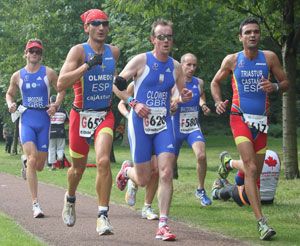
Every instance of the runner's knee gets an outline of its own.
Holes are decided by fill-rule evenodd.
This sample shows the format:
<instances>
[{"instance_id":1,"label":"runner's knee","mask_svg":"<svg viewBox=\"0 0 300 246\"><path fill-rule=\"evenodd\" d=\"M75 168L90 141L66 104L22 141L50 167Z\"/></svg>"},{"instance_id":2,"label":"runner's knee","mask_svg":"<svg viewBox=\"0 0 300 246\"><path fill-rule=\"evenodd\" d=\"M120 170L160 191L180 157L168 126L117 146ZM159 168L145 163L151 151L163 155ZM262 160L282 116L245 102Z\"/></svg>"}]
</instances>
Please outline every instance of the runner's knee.
<instances>
[{"instance_id":1,"label":"runner's knee","mask_svg":"<svg viewBox=\"0 0 300 246\"><path fill-rule=\"evenodd\" d=\"M38 159L36 155L28 155L27 158L27 165L35 168L36 170L37 164Z\"/></svg>"},{"instance_id":2,"label":"runner's knee","mask_svg":"<svg viewBox=\"0 0 300 246\"><path fill-rule=\"evenodd\" d=\"M257 171L258 173L258 170L255 164L256 163L249 163L246 168L245 172L245 176L255 178L255 180L258 176Z\"/></svg>"},{"instance_id":3,"label":"runner's knee","mask_svg":"<svg viewBox=\"0 0 300 246\"><path fill-rule=\"evenodd\" d=\"M167 168L163 170L159 173L159 177L161 181L165 183L170 182L172 182L173 176L173 170L168 168L167 170Z\"/></svg>"},{"instance_id":4,"label":"runner's knee","mask_svg":"<svg viewBox=\"0 0 300 246\"><path fill-rule=\"evenodd\" d=\"M138 175L135 181L136 181L137 185L141 187L143 187L147 186L150 181L151 176L149 175Z\"/></svg>"},{"instance_id":5,"label":"runner's knee","mask_svg":"<svg viewBox=\"0 0 300 246\"><path fill-rule=\"evenodd\" d=\"M199 153L197 156L197 163L201 165L203 165L203 162L204 164L206 160L206 156L205 153Z\"/></svg>"},{"instance_id":6,"label":"runner's knee","mask_svg":"<svg viewBox=\"0 0 300 246\"><path fill-rule=\"evenodd\" d=\"M69 167L69 172L73 173L73 175L78 176L82 176L85 170L85 167L71 167L70 169Z\"/></svg>"},{"instance_id":7,"label":"runner's knee","mask_svg":"<svg viewBox=\"0 0 300 246\"><path fill-rule=\"evenodd\" d=\"M97 158L96 163L98 170L106 170L110 168L110 161L109 157L105 156L101 156L103 157Z\"/></svg>"}]
</instances>

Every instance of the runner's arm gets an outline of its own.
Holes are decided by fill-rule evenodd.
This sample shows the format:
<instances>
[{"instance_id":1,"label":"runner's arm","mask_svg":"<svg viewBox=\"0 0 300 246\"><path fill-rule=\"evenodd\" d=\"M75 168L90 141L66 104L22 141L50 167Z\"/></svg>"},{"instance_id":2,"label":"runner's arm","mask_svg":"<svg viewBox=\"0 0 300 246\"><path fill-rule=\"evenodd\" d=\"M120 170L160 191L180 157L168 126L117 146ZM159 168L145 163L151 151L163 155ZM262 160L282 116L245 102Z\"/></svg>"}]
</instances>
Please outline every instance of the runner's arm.
<instances>
[{"instance_id":1,"label":"runner's arm","mask_svg":"<svg viewBox=\"0 0 300 246\"><path fill-rule=\"evenodd\" d=\"M287 77L282 67L277 55L274 52L270 51L266 51L266 53L265 54L272 73L275 77L278 82L277 85L274 83L272 83L273 91L279 91L283 92L287 91L289 86L289 82ZM278 84L278 89L277 87Z\"/></svg>"},{"instance_id":2,"label":"runner's arm","mask_svg":"<svg viewBox=\"0 0 300 246\"><path fill-rule=\"evenodd\" d=\"M137 79L141 75L144 70L146 63L146 55L147 54L143 53L136 56L130 60L122 71L119 75L121 77L127 81L131 79ZM147 115L150 113L150 109L144 104L138 101L130 96L127 91L119 91L115 85L113 85L113 92L121 99L127 102L134 110L139 116L143 118L148 116Z\"/></svg>"},{"instance_id":3,"label":"runner's arm","mask_svg":"<svg viewBox=\"0 0 300 246\"><path fill-rule=\"evenodd\" d=\"M144 54L139 54L131 59L124 68L119 75L121 77L127 81L134 78L138 77L139 74L143 63L145 66L146 59L146 55ZM120 91L114 84L113 88L113 92L121 99L125 101L127 101L127 100L131 95L128 94L126 90L122 91Z\"/></svg>"},{"instance_id":4,"label":"runner's arm","mask_svg":"<svg viewBox=\"0 0 300 246\"><path fill-rule=\"evenodd\" d=\"M129 110L128 111L126 101L122 100L121 99L118 105L118 109L121 114L125 117L128 118ZM134 82L132 82L128 85L127 89L127 93L130 95L134 94L133 93Z\"/></svg>"},{"instance_id":5,"label":"runner's arm","mask_svg":"<svg viewBox=\"0 0 300 246\"><path fill-rule=\"evenodd\" d=\"M211 111L209 107L207 106L206 101L206 97L204 89L204 81L202 79L198 78L197 78L199 82L199 91L201 92L199 102L199 104L204 114L204 115L208 115Z\"/></svg>"},{"instance_id":6,"label":"runner's arm","mask_svg":"<svg viewBox=\"0 0 300 246\"><path fill-rule=\"evenodd\" d=\"M14 100L18 89L18 83L20 76L19 70L12 75L8 89L6 93L6 101L8 108L9 112L12 113L16 111L17 107L17 105Z\"/></svg>"},{"instance_id":7,"label":"runner's arm","mask_svg":"<svg viewBox=\"0 0 300 246\"><path fill-rule=\"evenodd\" d=\"M186 88L185 81L181 64L179 63L177 62L179 61L174 60L174 64L176 76L176 81L175 79L177 89L179 93L179 96L176 101L177 103L182 102L186 102L192 99L192 91Z\"/></svg>"},{"instance_id":8,"label":"runner's arm","mask_svg":"<svg viewBox=\"0 0 300 246\"><path fill-rule=\"evenodd\" d=\"M77 82L77 80L81 78L86 71L87 71L89 67L87 63L84 63L84 50L81 44L79 45L73 46L70 50L64 63L61 69L57 84L58 90L59 92L66 89L70 87Z\"/></svg>"},{"instance_id":9,"label":"runner's arm","mask_svg":"<svg viewBox=\"0 0 300 246\"><path fill-rule=\"evenodd\" d=\"M215 102L216 112L219 114L223 113L226 111L226 107L228 103L228 100L222 101L221 88L221 82L226 79L231 72L232 72L233 66L232 64L234 63L233 60L235 59L234 55L227 55L222 62L220 69L218 70L213 79L211 83L211 93L213 98Z\"/></svg>"}]
</instances>

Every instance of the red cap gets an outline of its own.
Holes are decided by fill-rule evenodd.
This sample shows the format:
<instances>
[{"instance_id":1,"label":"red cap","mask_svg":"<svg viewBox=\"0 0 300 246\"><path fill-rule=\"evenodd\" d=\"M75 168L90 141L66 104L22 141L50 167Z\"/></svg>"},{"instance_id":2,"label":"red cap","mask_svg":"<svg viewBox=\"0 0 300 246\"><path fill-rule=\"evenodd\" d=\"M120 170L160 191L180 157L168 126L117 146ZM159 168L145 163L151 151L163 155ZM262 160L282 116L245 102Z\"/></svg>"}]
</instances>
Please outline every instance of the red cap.
<instances>
[{"instance_id":1,"label":"red cap","mask_svg":"<svg viewBox=\"0 0 300 246\"><path fill-rule=\"evenodd\" d=\"M28 43L26 45L26 50L28 50L28 49L36 47L36 48L43 49L43 47L39 42L35 41L28 41Z\"/></svg>"},{"instance_id":2,"label":"red cap","mask_svg":"<svg viewBox=\"0 0 300 246\"><path fill-rule=\"evenodd\" d=\"M90 9L81 15L80 17L84 24L86 24L92 22L92 21L101 19L102 20L108 20L108 18L107 14L103 11L99 9Z\"/></svg>"}]
</instances>

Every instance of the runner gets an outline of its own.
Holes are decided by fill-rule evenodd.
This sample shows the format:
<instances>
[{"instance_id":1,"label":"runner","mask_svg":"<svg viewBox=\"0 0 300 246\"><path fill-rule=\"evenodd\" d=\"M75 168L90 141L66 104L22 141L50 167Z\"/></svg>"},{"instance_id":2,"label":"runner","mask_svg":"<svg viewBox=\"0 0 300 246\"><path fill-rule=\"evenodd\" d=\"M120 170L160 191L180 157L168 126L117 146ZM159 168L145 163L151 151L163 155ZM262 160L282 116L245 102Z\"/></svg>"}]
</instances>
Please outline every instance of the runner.
<instances>
[{"instance_id":1,"label":"runner","mask_svg":"<svg viewBox=\"0 0 300 246\"><path fill-rule=\"evenodd\" d=\"M276 234L275 230L268 226L266 218L262 214L258 189L256 182L261 173L267 146L268 117L269 105L268 94L273 93L286 91L288 87L288 81L277 56L274 52L265 50L263 51L258 49L260 38L260 27L258 21L253 18L248 18L241 23L239 38L243 45L243 51L236 53L227 55L223 61L220 68L211 82L211 90L215 103L217 114L225 113L228 100L222 101L221 92L221 82L226 79L229 74L232 74L233 99L231 108L230 125L237 148L244 164L245 176L245 189L254 214L258 224L258 230L260 235L260 239L267 240ZM270 80L270 72L274 75L278 82L273 84Z\"/></svg>"},{"instance_id":2,"label":"runner","mask_svg":"<svg viewBox=\"0 0 300 246\"><path fill-rule=\"evenodd\" d=\"M135 98L130 97L127 101L134 110L130 112L128 126L130 145L134 167L124 164L116 177L117 185L120 190L124 189L129 178L135 182L138 186L146 186L149 182L151 178L151 157L154 152L157 157L159 176L158 196L160 215L158 229L156 235L156 239L167 240L175 240L175 234L171 233L167 223L173 188L173 164L175 159L174 150L174 139L170 114L170 104L171 90L176 82L180 95L181 102L185 102L191 99L192 94L190 90L184 88L184 84L182 69L179 63L169 56L173 42L173 33L172 22L159 19L152 24L151 39L154 49L150 52L139 54L129 61L129 62L119 75L126 81L134 79L135 83L134 88L134 94Z\"/></svg>"},{"instance_id":3,"label":"runner","mask_svg":"<svg viewBox=\"0 0 300 246\"><path fill-rule=\"evenodd\" d=\"M177 162L180 149L185 140L193 150L197 161L197 167L198 187L195 192L195 196L199 199L202 206L207 206L211 205L211 201L207 195L204 186L205 178L207 169L207 165L205 145L205 139L201 130L198 118L200 107L205 115L210 114L210 110L206 103L206 99L204 89L204 80L194 76L197 66L197 59L195 55L188 52L181 57L181 63L187 88L194 93L191 101L184 103L178 103L178 108L172 118L175 137L175 154L176 156L175 161ZM175 86L174 88L175 92L177 90Z\"/></svg>"},{"instance_id":4,"label":"runner","mask_svg":"<svg viewBox=\"0 0 300 246\"><path fill-rule=\"evenodd\" d=\"M74 226L76 220L75 205L77 188L85 170L90 146L91 138L94 137L96 157L97 172L96 181L96 189L98 201L98 214L96 230L100 235L113 234L113 228L108 218L109 202L112 184L112 179L110 163L110 155L112 147L114 122L114 116L111 109L112 91L120 95L122 90L126 90L127 84L117 79L113 86L116 65L120 52L116 46L110 45L105 43L109 30L109 20L107 14L101 10L97 9L91 9L80 15L84 25L84 31L88 34L88 38L87 42L73 46L70 50L62 67L58 81L58 86L60 90L64 90L72 86L74 91L74 96L73 107L70 113L69 140L70 155L72 159L72 165L68 170L67 176L68 182L68 189L65 195L62 216L64 223L70 227Z\"/></svg>"},{"instance_id":5,"label":"runner","mask_svg":"<svg viewBox=\"0 0 300 246\"><path fill-rule=\"evenodd\" d=\"M25 180L27 179L32 201L33 217L38 218L45 217L38 200L38 184L37 171L42 171L45 165L47 159L49 143L49 138L50 116L54 114L59 106L64 96L64 92L59 93L56 102L49 104L50 86L51 84L56 91L57 76L56 72L52 69L41 64L43 49L42 41L38 39L30 39L27 43L25 48L24 55L26 62L25 67L15 72L11 78L9 87L6 94L6 100L9 112L14 114L21 113L19 125L20 138L24 155L22 161L23 166L22 171L22 175ZM22 97L22 104L18 108L15 100L16 94L19 89Z\"/></svg>"}]
</instances>

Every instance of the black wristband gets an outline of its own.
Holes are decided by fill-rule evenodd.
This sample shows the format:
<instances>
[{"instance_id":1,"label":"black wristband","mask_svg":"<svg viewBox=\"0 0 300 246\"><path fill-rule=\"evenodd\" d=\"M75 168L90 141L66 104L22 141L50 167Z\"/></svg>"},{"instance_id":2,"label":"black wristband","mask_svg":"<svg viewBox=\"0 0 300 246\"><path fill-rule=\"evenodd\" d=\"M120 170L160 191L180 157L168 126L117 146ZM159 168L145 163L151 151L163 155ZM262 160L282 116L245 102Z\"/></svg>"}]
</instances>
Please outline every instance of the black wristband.
<instances>
[{"instance_id":1,"label":"black wristband","mask_svg":"<svg viewBox=\"0 0 300 246\"><path fill-rule=\"evenodd\" d=\"M127 87L127 83L126 79L122 78L124 77L118 76L117 76L114 81L114 83L116 86L120 91L124 91Z\"/></svg>"}]
</instances>

